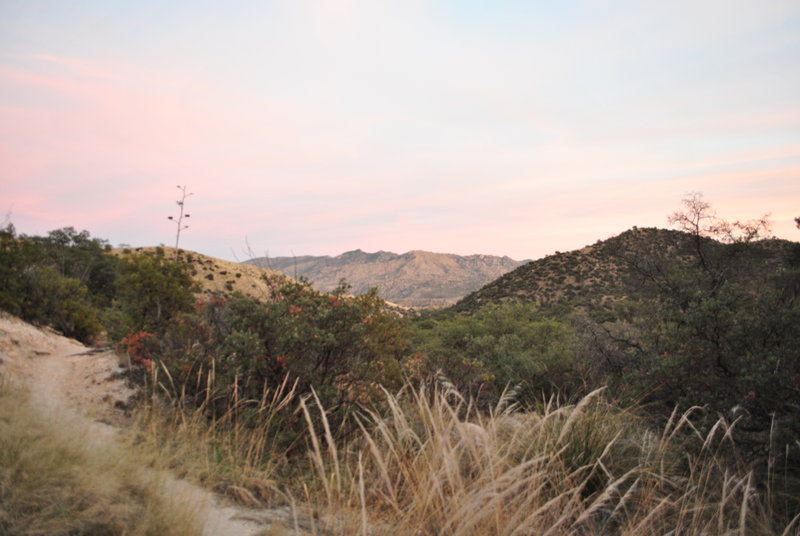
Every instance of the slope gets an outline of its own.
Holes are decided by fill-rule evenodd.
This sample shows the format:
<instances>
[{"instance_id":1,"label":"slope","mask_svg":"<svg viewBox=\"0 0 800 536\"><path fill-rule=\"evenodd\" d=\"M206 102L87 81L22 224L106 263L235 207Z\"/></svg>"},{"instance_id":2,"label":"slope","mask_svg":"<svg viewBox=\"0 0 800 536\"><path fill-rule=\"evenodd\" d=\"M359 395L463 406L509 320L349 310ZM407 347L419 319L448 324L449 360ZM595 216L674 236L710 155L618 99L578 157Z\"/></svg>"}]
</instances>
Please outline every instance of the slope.
<instances>
[{"instance_id":1,"label":"slope","mask_svg":"<svg viewBox=\"0 0 800 536\"><path fill-rule=\"evenodd\" d=\"M687 233L673 230L635 227L618 235L574 251L557 253L521 266L465 297L453 307L462 312L473 311L484 305L510 300L535 303L545 307L562 306L594 311L610 310L614 304L628 298L645 298L647 291L644 281L656 271L663 269L677 260L679 265L697 262L695 237ZM710 246L724 256L738 255L737 268L741 273L784 265L795 244L785 240L771 239L750 243L746 249L742 244L723 244L708 238L700 238L705 246Z\"/></svg>"},{"instance_id":2,"label":"slope","mask_svg":"<svg viewBox=\"0 0 800 536\"><path fill-rule=\"evenodd\" d=\"M259 299L270 299L276 289L291 279L278 271L251 265L228 261L186 250L179 250L177 256L175 248L165 247L138 247L112 250L113 254L123 257L132 254L154 252L160 249L168 259L176 259L181 262L190 265L192 277L200 286L204 294L240 292L245 295Z\"/></svg>"}]
</instances>

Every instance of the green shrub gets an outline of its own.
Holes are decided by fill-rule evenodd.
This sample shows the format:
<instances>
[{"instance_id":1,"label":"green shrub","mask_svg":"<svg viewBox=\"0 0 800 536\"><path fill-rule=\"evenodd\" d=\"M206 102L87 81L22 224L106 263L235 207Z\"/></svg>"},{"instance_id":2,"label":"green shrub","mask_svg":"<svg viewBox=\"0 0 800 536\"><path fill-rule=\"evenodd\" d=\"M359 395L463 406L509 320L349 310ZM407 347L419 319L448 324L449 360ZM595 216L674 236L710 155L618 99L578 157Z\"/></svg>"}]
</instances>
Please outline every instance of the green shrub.
<instances>
[{"instance_id":1,"label":"green shrub","mask_svg":"<svg viewBox=\"0 0 800 536\"><path fill-rule=\"evenodd\" d=\"M449 378L457 387L474 395L479 391L493 399L509 386L514 387L521 400L532 401L555 392L566 394L574 392L578 384L578 377L572 365L570 348L571 330L565 323L546 317L534 304L505 303L500 305L485 306L469 316L449 312L421 320L416 326L415 348L422 354L417 360L423 363L419 368L429 373L440 372Z\"/></svg>"},{"instance_id":2,"label":"green shrub","mask_svg":"<svg viewBox=\"0 0 800 536\"><path fill-rule=\"evenodd\" d=\"M360 296L348 296L344 284L330 294L320 293L303 284L291 283L281 288L274 302L264 303L237 294L232 297L215 296L196 303L194 312L181 314L172 318L158 337L125 338L122 347L145 369L154 367L160 375L158 380L175 398L207 407L212 416L223 414L243 401L260 399L266 389L275 389L289 380L299 395L315 392L340 422L353 408L369 404L382 395L382 386L393 387L401 384L401 360L406 351L405 328L398 318L385 311L383 301L373 292ZM146 347L139 344L144 339L149 341ZM155 349L150 342L157 342Z\"/></svg>"},{"instance_id":3,"label":"green shrub","mask_svg":"<svg viewBox=\"0 0 800 536\"><path fill-rule=\"evenodd\" d=\"M76 279L63 277L51 266L31 266L24 274L26 289L25 295L21 302L23 318L36 323L49 325L66 336L85 342L90 342L104 330L100 320L100 311L93 305L88 289Z\"/></svg>"},{"instance_id":4,"label":"green shrub","mask_svg":"<svg viewBox=\"0 0 800 536\"><path fill-rule=\"evenodd\" d=\"M119 275L116 280L114 307L120 314L121 323L112 327L111 334L117 341L130 332L145 330L158 334L162 333L179 314L191 311L194 300L193 293L197 288L190 275L188 265L172 261L164 257L163 253L150 253L130 255L122 259L119 265Z\"/></svg>"}]
</instances>

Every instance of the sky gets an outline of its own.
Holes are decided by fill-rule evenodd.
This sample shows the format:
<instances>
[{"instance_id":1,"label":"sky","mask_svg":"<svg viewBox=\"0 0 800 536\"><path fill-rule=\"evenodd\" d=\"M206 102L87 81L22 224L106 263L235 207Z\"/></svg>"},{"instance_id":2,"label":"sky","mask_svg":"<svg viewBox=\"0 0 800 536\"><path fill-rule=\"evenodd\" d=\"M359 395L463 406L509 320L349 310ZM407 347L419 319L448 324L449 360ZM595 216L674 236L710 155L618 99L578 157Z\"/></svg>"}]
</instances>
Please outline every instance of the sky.
<instances>
[{"instance_id":1,"label":"sky","mask_svg":"<svg viewBox=\"0 0 800 536\"><path fill-rule=\"evenodd\" d=\"M525 260L579 248L635 227L662 227L688 194L699 191L725 220L750 219L769 214L775 236L800 241L793 218L800 215L800 2L793 0L558 1L392 0L179 1L139 2L107 0L0 0L0 216L28 235L72 225L117 245L175 245L178 186L187 185L188 228L182 232L179 246L224 259L244 260L253 256L336 255L352 249L506 255Z\"/></svg>"}]
</instances>

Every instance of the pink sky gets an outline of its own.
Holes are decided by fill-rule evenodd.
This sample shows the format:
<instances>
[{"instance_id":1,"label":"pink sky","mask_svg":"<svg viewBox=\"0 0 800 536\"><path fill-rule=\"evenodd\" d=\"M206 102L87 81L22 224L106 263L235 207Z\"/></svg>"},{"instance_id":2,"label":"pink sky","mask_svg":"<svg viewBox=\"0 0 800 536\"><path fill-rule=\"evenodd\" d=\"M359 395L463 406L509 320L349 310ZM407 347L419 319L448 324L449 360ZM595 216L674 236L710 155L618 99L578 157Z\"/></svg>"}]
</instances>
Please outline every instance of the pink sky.
<instances>
[{"instance_id":1,"label":"pink sky","mask_svg":"<svg viewBox=\"0 0 800 536\"><path fill-rule=\"evenodd\" d=\"M184 5L113 8L97 2L65 12L53 1L42 13L19 1L0 7L0 206L21 232L35 234L70 225L119 244L173 244L176 185L185 183L194 194L187 202L191 227L183 234L182 246L223 258L244 260L248 242L256 255L338 254L349 249L497 254L522 259L578 248L635 226L667 226L666 218L689 192L702 192L725 219L750 219L770 212L775 235L797 241L800 235L792 219L800 213L800 9L792 2L761 3L740 1L726 18L690 2L615 10L579 6L571 11L511 2L482 10L454 3L418 1L382 7L354 0L345 7L327 2L279 3L264 9L234 5L223 13Z\"/></svg>"}]
</instances>

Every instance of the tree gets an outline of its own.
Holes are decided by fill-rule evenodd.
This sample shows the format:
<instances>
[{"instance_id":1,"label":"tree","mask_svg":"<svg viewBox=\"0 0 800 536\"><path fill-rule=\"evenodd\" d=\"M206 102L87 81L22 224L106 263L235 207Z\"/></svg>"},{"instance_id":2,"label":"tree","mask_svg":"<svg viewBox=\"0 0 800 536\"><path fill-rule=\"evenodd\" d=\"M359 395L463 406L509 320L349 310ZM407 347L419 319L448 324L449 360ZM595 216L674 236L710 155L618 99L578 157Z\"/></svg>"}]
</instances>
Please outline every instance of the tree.
<instances>
[{"instance_id":1,"label":"tree","mask_svg":"<svg viewBox=\"0 0 800 536\"><path fill-rule=\"evenodd\" d=\"M13 224L8 223L4 228L0 229L0 308L13 314L23 316L23 302L26 288L25 279L25 272L27 268L41 257L41 253L35 245L22 237L18 237Z\"/></svg>"},{"instance_id":2,"label":"tree","mask_svg":"<svg viewBox=\"0 0 800 536\"><path fill-rule=\"evenodd\" d=\"M709 203L704 200L702 194L694 192L682 200L684 206L683 210L674 212L668 219L669 223L690 235L700 273L707 281L709 291L713 293L722 285L729 276L729 270L736 267L730 258L741 253L751 243L769 235L770 226L766 215L754 220L729 222L718 217ZM722 248L719 244L731 245L736 247Z\"/></svg>"},{"instance_id":3,"label":"tree","mask_svg":"<svg viewBox=\"0 0 800 536\"><path fill-rule=\"evenodd\" d=\"M110 244L105 240L91 237L90 233L85 230L78 232L72 226L51 231L44 237L27 237L39 247L44 261L52 265L62 276L76 279L86 286L97 305L104 307L110 305L114 291L114 283L116 276L118 258L108 254L111 249Z\"/></svg>"},{"instance_id":4,"label":"tree","mask_svg":"<svg viewBox=\"0 0 800 536\"><path fill-rule=\"evenodd\" d=\"M618 394L646 403L652 411L666 417L676 405L683 409L693 406L707 406L709 424L719 416L740 417L734 438L753 461L765 460L770 445L787 448L785 460L797 459L799 446L793 442L800 432L800 279L800 271L788 262L793 244L774 240L758 240L768 229L766 219L730 223L717 217L709 205L696 193L684 201L684 210L671 215L670 221L689 234L676 235L673 246L651 254L646 262L637 259L642 285L650 289L652 298L632 305L630 320L608 327L609 339L616 349L623 372L613 382Z\"/></svg>"},{"instance_id":5,"label":"tree","mask_svg":"<svg viewBox=\"0 0 800 536\"><path fill-rule=\"evenodd\" d=\"M42 325L49 325L66 335L90 343L102 330L100 304L110 302L110 297L100 295L98 291L109 289L100 284L90 287L86 285L101 280L92 278L97 267L109 266L101 247L102 241L90 238L88 232L76 233L72 227L50 232L47 237L18 236L12 224L7 224L0 232L0 308L17 315L27 321Z\"/></svg>"}]
</instances>

